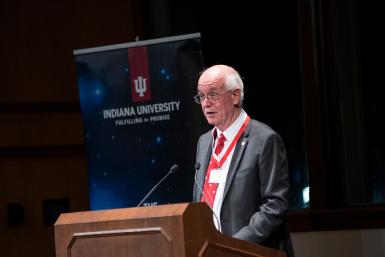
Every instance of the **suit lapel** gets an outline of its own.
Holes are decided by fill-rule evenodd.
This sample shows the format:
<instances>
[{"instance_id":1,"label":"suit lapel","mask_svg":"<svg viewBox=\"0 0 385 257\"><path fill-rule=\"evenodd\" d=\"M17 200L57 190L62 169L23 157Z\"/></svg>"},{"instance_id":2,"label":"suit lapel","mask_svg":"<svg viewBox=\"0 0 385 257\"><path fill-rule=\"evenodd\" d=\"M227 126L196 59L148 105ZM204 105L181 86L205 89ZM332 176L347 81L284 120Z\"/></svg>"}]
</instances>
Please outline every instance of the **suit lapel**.
<instances>
[{"instance_id":1,"label":"suit lapel","mask_svg":"<svg viewBox=\"0 0 385 257\"><path fill-rule=\"evenodd\" d=\"M199 185L201 189L203 189L205 178L204 180L212 153L212 134L211 132L202 140L201 145L199 151L202 152L202 156L199 161L201 162L201 166L200 168L201 172L199 172L197 178L197 182ZM199 202L202 196L202 191L201 193L198 189L197 199Z\"/></svg>"},{"instance_id":2,"label":"suit lapel","mask_svg":"<svg viewBox=\"0 0 385 257\"><path fill-rule=\"evenodd\" d=\"M232 183L235 176L236 171L238 167L248 143L248 139L252 123L252 119L250 121L244 132L240 138L239 139L235 147L234 152L232 158L227 176L224 192L223 198L224 200L226 196Z\"/></svg>"}]
</instances>

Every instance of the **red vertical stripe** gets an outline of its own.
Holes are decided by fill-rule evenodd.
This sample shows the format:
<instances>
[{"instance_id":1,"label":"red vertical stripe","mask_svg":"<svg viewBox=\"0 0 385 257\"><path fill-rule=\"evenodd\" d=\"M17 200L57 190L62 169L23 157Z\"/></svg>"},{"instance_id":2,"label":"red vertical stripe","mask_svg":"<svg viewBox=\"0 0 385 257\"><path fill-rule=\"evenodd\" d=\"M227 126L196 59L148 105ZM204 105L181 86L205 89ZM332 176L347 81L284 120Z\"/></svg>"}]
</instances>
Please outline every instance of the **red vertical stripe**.
<instances>
[{"instance_id":1,"label":"red vertical stripe","mask_svg":"<svg viewBox=\"0 0 385 257\"><path fill-rule=\"evenodd\" d=\"M151 100L151 95L150 80L148 60L147 51L147 46L142 46L140 47L133 47L128 49L128 59L130 74L130 80L132 96L132 102L149 101Z\"/></svg>"}]
</instances>

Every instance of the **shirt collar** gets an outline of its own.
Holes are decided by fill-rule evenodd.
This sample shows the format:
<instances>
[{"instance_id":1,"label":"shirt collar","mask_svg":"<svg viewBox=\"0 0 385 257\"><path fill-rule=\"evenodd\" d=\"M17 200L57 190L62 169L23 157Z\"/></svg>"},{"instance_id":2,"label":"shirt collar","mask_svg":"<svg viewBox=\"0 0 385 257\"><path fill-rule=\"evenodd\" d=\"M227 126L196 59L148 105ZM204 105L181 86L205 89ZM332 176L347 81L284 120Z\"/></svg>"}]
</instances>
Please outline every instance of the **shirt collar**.
<instances>
[{"instance_id":1,"label":"shirt collar","mask_svg":"<svg viewBox=\"0 0 385 257\"><path fill-rule=\"evenodd\" d=\"M241 127L243 123L246 119L247 117L247 113L242 109L240 114L234 122L224 131L219 130L216 126L212 131L213 141L213 143L220 133L223 133L225 137L227 142L231 142Z\"/></svg>"}]
</instances>

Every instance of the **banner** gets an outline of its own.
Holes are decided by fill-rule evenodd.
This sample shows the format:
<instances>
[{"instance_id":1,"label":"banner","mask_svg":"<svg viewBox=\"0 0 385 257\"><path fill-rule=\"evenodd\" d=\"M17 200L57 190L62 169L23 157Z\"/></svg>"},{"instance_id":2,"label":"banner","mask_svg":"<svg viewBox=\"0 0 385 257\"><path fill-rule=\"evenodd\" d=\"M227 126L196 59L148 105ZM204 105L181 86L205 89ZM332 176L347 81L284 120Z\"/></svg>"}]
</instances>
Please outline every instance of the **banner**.
<instances>
[{"instance_id":1,"label":"banner","mask_svg":"<svg viewBox=\"0 0 385 257\"><path fill-rule=\"evenodd\" d=\"M88 169L90 204L91 210L116 208L136 206L151 189L169 170L173 164L181 166L176 174L171 174L147 200L143 205L153 205L191 201L194 178L194 166L196 146L199 135L209 129L199 106L193 100L196 90L198 75L203 68L200 40L200 33L187 35L78 50L74 51L77 69L77 80L83 117Z\"/></svg>"}]
</instances>

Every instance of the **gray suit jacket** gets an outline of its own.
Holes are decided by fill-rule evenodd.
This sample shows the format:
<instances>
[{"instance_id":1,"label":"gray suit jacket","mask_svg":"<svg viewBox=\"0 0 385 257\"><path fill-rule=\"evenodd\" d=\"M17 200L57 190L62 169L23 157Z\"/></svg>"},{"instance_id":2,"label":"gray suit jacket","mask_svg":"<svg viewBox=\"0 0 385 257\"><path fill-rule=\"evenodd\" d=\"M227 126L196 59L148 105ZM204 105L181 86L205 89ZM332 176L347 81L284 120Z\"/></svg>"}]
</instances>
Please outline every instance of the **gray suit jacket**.
<instances>
[{"instance_id":1,"label":"gray suit jacket","mask_svg":"<svg viewBox=\"0 0 385 257\"><path fill-rule=\"evenodd\" d=\"M289 183L287 159L284 145L279 135L266 125L255 120L251 120L236 145L229 169L225 186L222 206L220 216L222 231L226 235L282 250L287 252L288 256L293 256L290 238L285 219L288 206ZM212 149L212 134L210 130L201 136L198 142L196 159L196 163L201 163L196 175L197 182L202 189ZM193 201L199 202L202 194L198 187L194 184Z\"/></svg>"}]
</instances>

